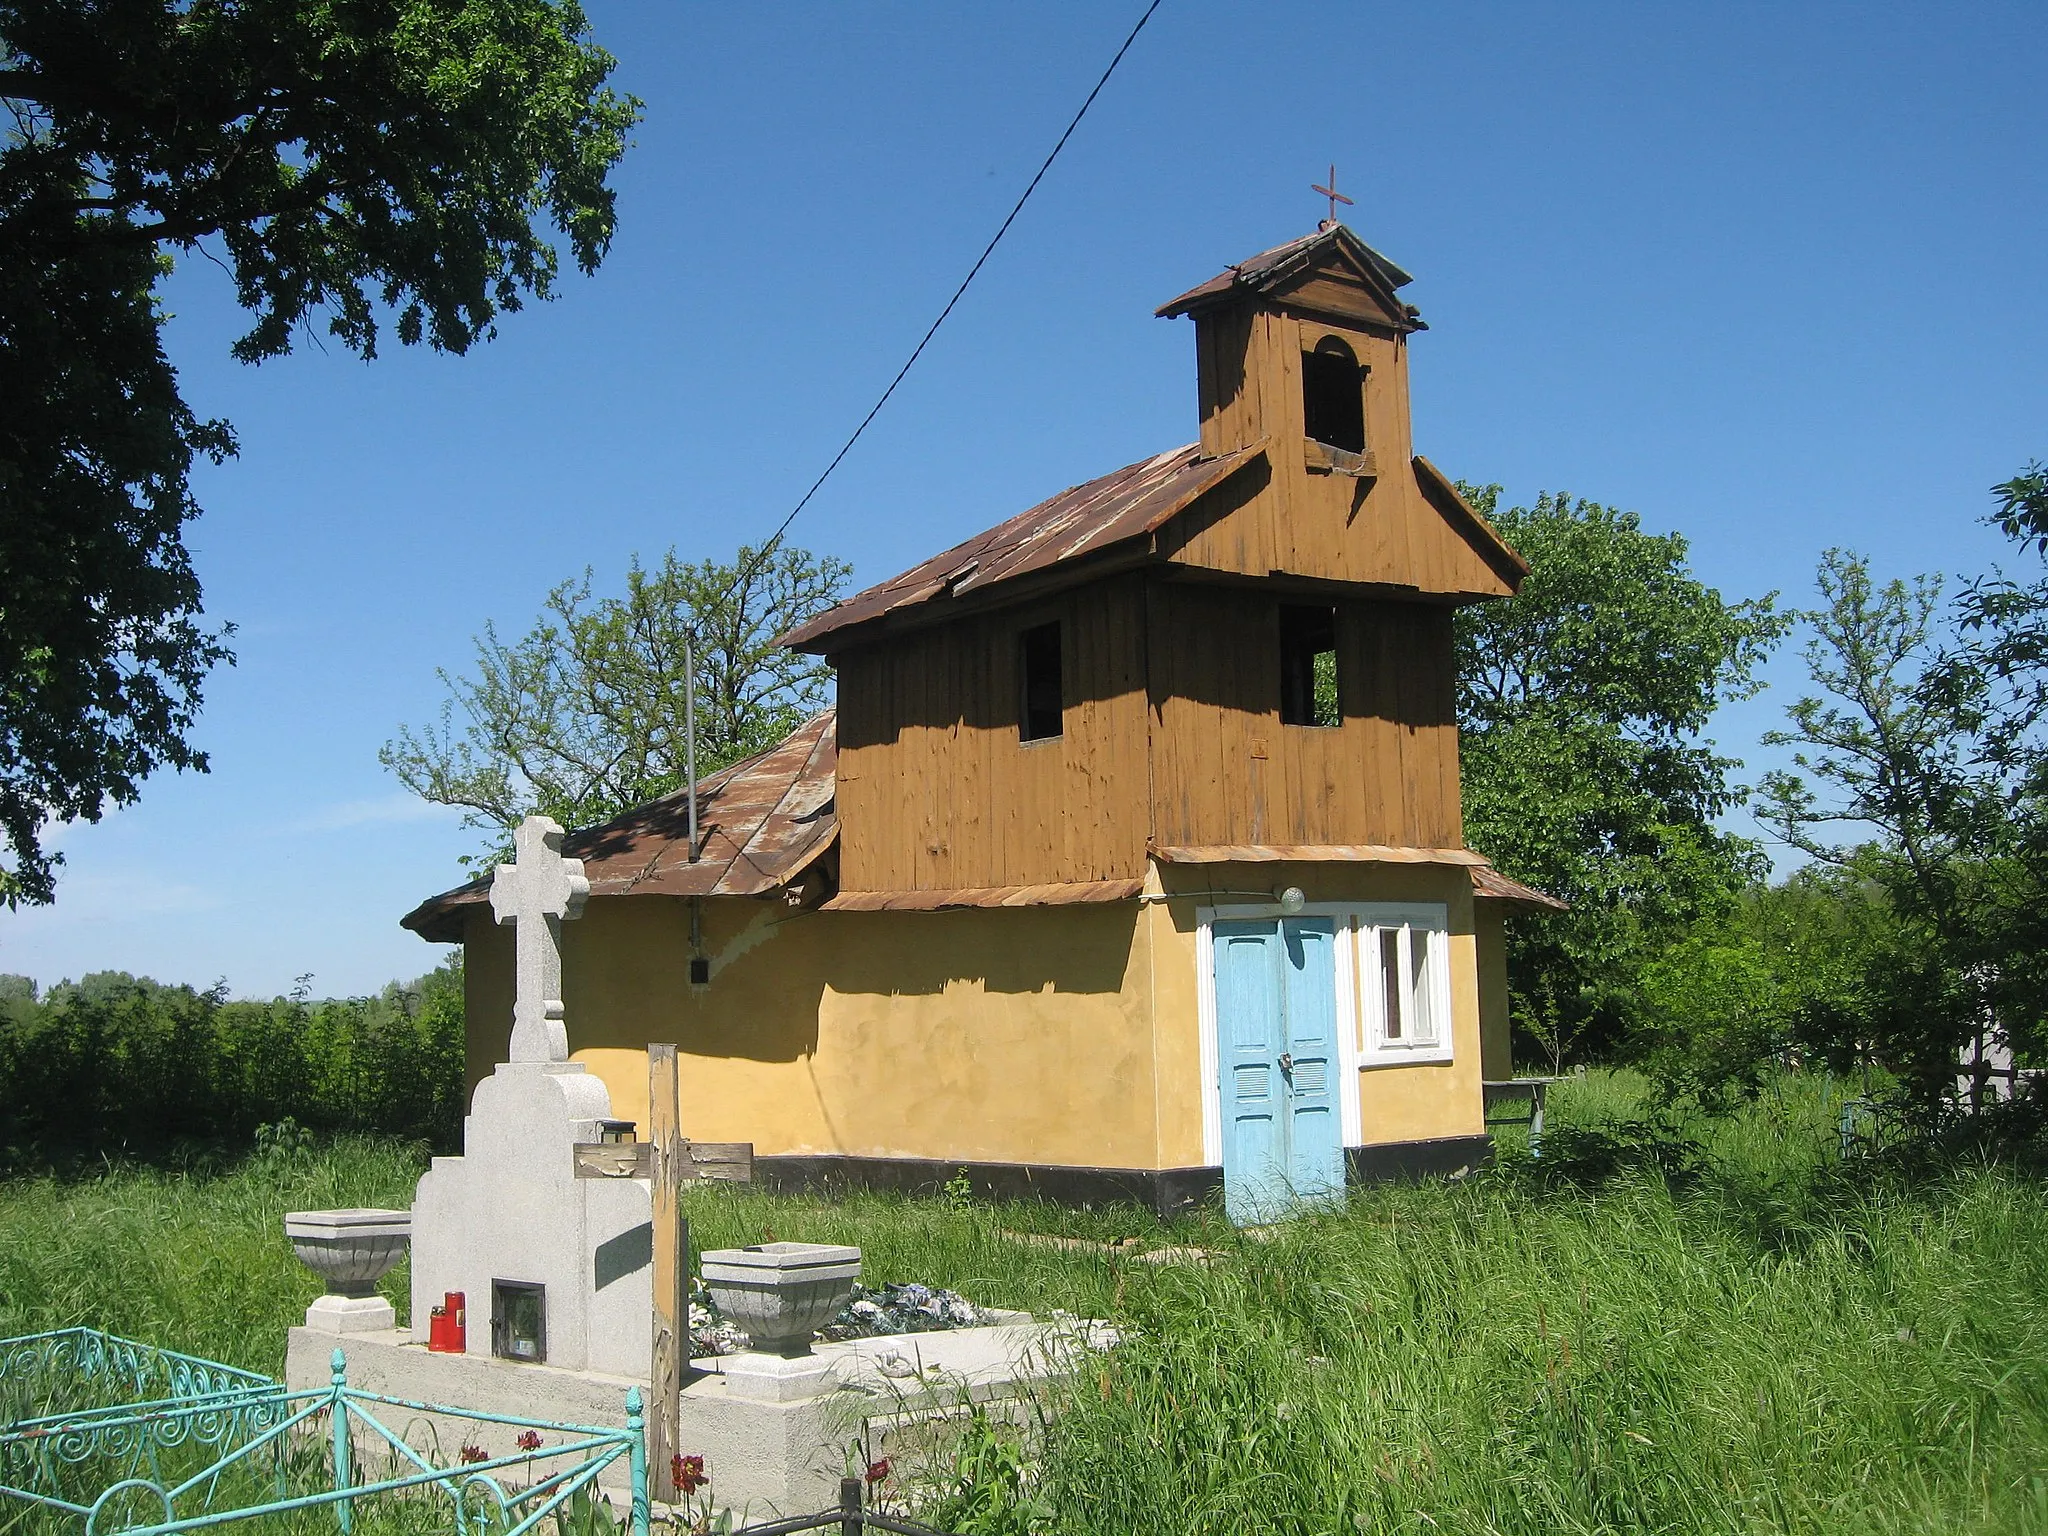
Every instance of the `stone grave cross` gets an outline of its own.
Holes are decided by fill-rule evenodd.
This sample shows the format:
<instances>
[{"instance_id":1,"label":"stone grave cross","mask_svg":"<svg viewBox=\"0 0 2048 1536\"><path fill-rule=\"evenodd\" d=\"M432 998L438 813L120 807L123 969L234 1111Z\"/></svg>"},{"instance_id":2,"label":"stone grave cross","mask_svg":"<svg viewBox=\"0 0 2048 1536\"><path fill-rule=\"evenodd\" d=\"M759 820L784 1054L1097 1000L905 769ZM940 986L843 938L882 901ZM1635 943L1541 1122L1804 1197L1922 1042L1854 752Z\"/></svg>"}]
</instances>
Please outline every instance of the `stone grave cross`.
<instances>
[{"instance_id":1,"label":"stone grave cross","mask_svg":"<svg viewBox=\"0 0 2048 1536\"><path fill-rule=\"evenodd\" d=\"M564 1062L568 1056L561 978L561 922L579 917L591 890L580 860L560 856L565 829L546 816L527 815L515 832L516 863L497 866L491 889L491 905L498 923L516 925L516 997L509 1055L512 1062Z\"/></svg>"}]
</instances>

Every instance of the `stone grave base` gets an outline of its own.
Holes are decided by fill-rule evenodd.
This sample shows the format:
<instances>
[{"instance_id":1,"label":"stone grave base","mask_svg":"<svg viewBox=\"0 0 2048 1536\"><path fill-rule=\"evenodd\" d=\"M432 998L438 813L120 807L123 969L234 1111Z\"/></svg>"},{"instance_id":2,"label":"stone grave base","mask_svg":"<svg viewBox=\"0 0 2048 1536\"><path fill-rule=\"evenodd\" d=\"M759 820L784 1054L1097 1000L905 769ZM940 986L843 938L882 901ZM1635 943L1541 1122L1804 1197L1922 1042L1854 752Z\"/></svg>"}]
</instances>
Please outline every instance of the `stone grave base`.
<instances>
[{"instance_id":1,"label":"stone grave base","mask_svg":"<svg viewBox=\"0 0 2048 1536\"><path fill-rule=\"evenodd\" d=\"M681 1395L677 1451L703 1457L712 1499L744 1522L814 1512L836 1505L839 1479L885 1455L907 1467L943 1448L946 1425L982 1402L1001 1419L1029 1421L1021 1395L1032 1382L1070 1369L1075 1353L1114 1342L1100 1325L1036 1323L1025 1313L1001 1313L996 1325L819 1345L805 1364L748 1354L698 1359ZM290 1333L285 1379L293 1391L327 1385L335 1348L345 1355L350 1386L424 1405L437 1403L518 1417L595 1426L623 1425L627 1390L647 1380L485 1357L430 1352L403 1329L342 1334L295 1326ZM422 1411L393 1408L384 1422L418 1448L434 1447L451 1462L465 1443L478 1443L489 1456L515 1455L517 1428L450 1420ZM623 1458L602 1479L622 1508L630 1476Z\"/></svg>"}]
</instances>

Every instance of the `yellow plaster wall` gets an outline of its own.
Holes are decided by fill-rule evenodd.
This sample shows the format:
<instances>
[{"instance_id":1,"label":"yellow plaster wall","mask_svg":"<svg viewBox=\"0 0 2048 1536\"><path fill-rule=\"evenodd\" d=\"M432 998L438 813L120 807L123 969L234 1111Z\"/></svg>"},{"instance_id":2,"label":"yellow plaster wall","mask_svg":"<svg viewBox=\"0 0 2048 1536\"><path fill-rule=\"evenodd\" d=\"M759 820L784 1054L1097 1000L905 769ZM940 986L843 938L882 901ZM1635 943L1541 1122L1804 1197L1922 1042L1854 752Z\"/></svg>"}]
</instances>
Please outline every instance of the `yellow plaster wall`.
<instances>
[{"instance_id":1,"label":"yellow plaster wall","mask_svg":"<svg viewBox=\"0 0 2048 1536\"><path fill-rule=\"evenodd\" d=\"M1497 900L1474 900L1481 1008L1481 1055L1483 1076L1490 1080L1508 1079L1513 1076L1510 1011L1505 949L1505 913Z\"/></svg>"},{"instance_id":2,"label":"yellow plaster wall","mask_svg":"<svg viewBox=\"0 0 2048 1536\"><path fill-rule=\"evenodd\" d=\"M715 972L708 988L688 985L688 902L670 897L597 898L565 931L564 990L572 1053L606 1081L617 1116L646 1124L645 1044L670 1039L681 1051L685 1132L702 1140L751 1140L760 1153L816 1153L1149 1168L1201 1166L1203 1105L1196 927L1198 905L1255 901L1275 887L1301 885L1311 901L1442 901L1449 909L1453 1052L1451 1063L1371 1068L1356 1075L1364 1142L1374 1144L1481 1133L1479 951L1469 879L1460 867L1277 865L1167 870L1172 899L1144 903L926 913L791 913L775 902L706 901L702 921ZM480 910L467 928L471 1081L503 1058L512 1013L510 936Z\"/></svg>"},{"instance_id":3,"label":"yellow plaster wall","mask_svg":"<svg viewBox=\"0 0 2048 1536\"><path fill-rule=\"evenodd\" d=\"M715 963L709 987L688 985L688 903L680 898L595 899L564 931L564 998L572 1055L606 1080L617 1116L646 1123L645 1044L668 1039L680 1047L686 1133L705 1140L751 1140L760 1153L823 1153L1127 1167L1157 1166L1149 976L1134 905L914 913L791 913L775 902L706 901L704 942ZM510 1027L510 946L483 913L471 919L471 1075L501 1058Z\"/></svg>"},{"instance_id":4,"label":"yellow plaster wall","mask_svg":"<svg viewBox=\"0 0 2048 1536\"><path fill-rule=\"evenodd\" d=\"M465 921L464 970L467 1081L470 1090L508 1055L514 1000L514 928L496 926L488 906L479 906Z\"/></svg>"}]
</instances>

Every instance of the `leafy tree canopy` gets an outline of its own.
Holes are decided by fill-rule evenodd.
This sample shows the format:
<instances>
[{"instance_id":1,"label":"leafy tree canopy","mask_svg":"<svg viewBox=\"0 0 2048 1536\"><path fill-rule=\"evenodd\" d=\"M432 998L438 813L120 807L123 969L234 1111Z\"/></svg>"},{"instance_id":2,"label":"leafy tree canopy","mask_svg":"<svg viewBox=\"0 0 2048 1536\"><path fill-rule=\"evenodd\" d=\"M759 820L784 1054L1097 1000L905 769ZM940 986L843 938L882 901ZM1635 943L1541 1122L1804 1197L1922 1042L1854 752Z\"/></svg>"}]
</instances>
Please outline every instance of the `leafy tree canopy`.
<instances>
[{"instance_id":1,"label":"leafy tree canopy","mask_svg":"<svg viewBox=\"0 0 2048 1536\"><path fill-rule=\"evenodd\" d=\"M1816 576L1822 605L1809 614L1808 669L1817 691L1789 707L1789 728L1766 739L1795 747L1793 767L1766 777L1767 819L1819 865L1855 871L1881 893L1892 916L1883 938L1863 956L1863 1006L1810 1020L1798 1039L1838 1067L1875 1063L1889 1072L1899 1104L1916 1124L1935 1126L1955 1108L1959 1052L1981 1064L1985 1044L2011 1047L2024 1064L2048 1056L2048 753L2042 729L2048 698L2048 582L1995 575L1968 582L1947 602L1939 577L1878 581L1858 554L1831 549ZM2048 479L2038 465L1993 490L1999 504L1989 518L2027 553L2048 552ZM1985 1088L1980 1064L1966 1099L1979 1108Z\"/></svg>"},{"instance_id":2,"label":"leafy tree canopy","mask_svg":"<svg viewBox=\"0 0 2048 1536\"><path fill-rule=\"evenodd\" d=\"M1758 886L1694 925L1642 965L1631 1025L1630 1055L1672 1096L1719 1110L1756 1096L1795 1049L1846 1068L1825 1043L1853 1031L1869 1016L1897 936L1897 921L1881 885L1861 863L1808 864L1775 886Z\"/></svg>"},{"instance_id":3,"label":"leafy tree canopy","mask_svg":"<svg viewBox=\"0 0 2048 1536\"><path fill-rule=\"evenodd\" d=\"M1561 494L1543 494L1533 507L1500 509L1497 485L1460 489L1528 561L1532 571L1515 599L1460 609L1457 624L1463 801L1468 840L1508 872L1570 902L1570 914L1511 926L1509 961L1518 1019L1560 1058L1574 1039L1604 1039L1616 1031L1633 974L1655 941L1731 897L1763 870L1756 847L1713 824L1743 793L1727 777L1739 764L1716 753L1700 734L1719 704L1756 691L1755 670L1786 627L1770 596L1731 602L1691 574L1683 537L1645 533L1636 515Z\"/></svg>"},{"instance_id":4,"label":"leafy tree canopy","mask_svg":"<svg viewBox=\"0 0 2048 1536\"><path fill-rule=\"evenodd\" d=\"M228 427L189 410L161 344L157 286L176 252L202 251L226 266L254 322L233 350L245 362L279 355L317 319L349 350L373 358L386 323L402 341L460 353L491 332L498 314L553 291L560 238L581 270L595 268L612 238L615 206L607 182L639 105L604 86L613 65L569 0L0 0L0 382L0 716L0 902L50 901L56 856L41 845L43 827L131 802L157 767L204 769L205 757L188 743L207 671L227 658L226 630L208 631L181 530L198 511L187 478L195 454L220 461L236 447Z\"/></svg>"},{"instance_id":5,"label":"leafy tree canopy","mask_svg":"<svg viewBox=\"0 0 2048 1536\"><path fill-rule=\"evenodd\" d=\"M448 694L436 725L402 728L379 756L405 787L429 801L464 808L467 826L489 829L489 843L464 865L481 869L509 856L509 835L527 813L544 813L570 828L593 825L686 785L686 643L693 643L696 660L697 765L700 776L772 746L826 702L830 671L822 661L775 645L776 636L837 602L852 568L838 560L778 543L766 551L743 547L732 563L680 561L672 549L652 571L633 561L623 596L592 597L590 573L555 587L530 632L508 645L489 624L475 642L475 668L467 675L438 672Z\"/></svg>"}]
</instances>

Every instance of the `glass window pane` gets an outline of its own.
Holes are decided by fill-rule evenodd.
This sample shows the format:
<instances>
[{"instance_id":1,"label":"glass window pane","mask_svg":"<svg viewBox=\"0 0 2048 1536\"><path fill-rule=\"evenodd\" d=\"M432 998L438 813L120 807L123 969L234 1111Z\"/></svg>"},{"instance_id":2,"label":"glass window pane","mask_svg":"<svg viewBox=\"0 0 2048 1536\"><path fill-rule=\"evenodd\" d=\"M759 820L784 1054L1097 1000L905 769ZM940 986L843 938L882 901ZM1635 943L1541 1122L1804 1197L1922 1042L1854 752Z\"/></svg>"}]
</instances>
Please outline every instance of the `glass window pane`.
<instances>
[{"instance_id":1,"label":"glass window pane","mask_svg":"<svg viewBox=\"0 0 2048 1536\"><path fill-rule=\"evenodd\" d=\"M1404 1038L1404 1003L1400 954L1401 930L1383 927L1380 931L1380 973L1382 986L1385 1038L1391 1042Z\"/></svg>"},{"instance_id":2,"label":"glass window pane","mask_svg":"<svg viewBox=\"0 0 2048 1536\"><path fill-rule=\"evenodd\" d=\"M1409 930L1409 961L1406 990L1410 1001L1409 1016L1413 1024L1412 1036L1416 1041L1433 1043L1437 1038L1436 1026L1429 982L1428 955L1435 936L1428 930Z\"/></svg>"}]
</instances>

